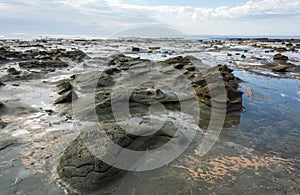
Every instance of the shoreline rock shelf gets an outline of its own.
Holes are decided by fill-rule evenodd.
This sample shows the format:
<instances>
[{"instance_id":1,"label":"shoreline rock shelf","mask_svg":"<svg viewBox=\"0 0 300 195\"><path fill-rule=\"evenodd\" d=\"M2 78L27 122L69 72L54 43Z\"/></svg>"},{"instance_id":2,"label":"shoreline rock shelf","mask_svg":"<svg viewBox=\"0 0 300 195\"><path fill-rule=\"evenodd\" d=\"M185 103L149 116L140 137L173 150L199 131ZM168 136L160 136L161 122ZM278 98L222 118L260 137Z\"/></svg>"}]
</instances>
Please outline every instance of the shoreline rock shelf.
<instances>
[{"instance_id":1,"label":"shoreline rock shelf","mask_svg":"<svg viewBox=\"0 0 300 195\"><path fill-rule=\"evenodd\" d=\"M100 158L105 158L110 155L110 146L104 138L104 133L120 146L134 150L149 150L164 144L173 139L178 127L173 120L164 121L160 119L164 126L157 132L150 136L141 136L147 125L152 131L155 127L150 124L147 118L152 105L162 104L168 110L164 113L156 112L152 114L157 115L163 114L167 115L171 112L181 112L197 118L199 110L195 109L199 106L199 101L211 107L214 101L222 105L216 109L225 109L229 112L242 110L242 92L238 90L238 81L234 76L231 69L224 65L210 67L202 63L199 59L189 56L172 58L165 61L155 62L126 56L121 53L110 57L107 63L108 67L102 72L92 72L77 76L73 79L74 91L78 90L85 97L91 97L95 96L95 100L90 102L80 97L73 103L73 107L69 109L69 114L75 113L78 120L92 123L100 120L101 126L84 127L78 136L65 151L61 158L57 167L60 179L71 185L75 190L84 191L91 191L96 190L112 179L122 171L106 163ZM131 134L123 130L115 120L114 112L120 112L125 119L117 119L127 124L129 129L134 129L136 134ZM122 105L129 106L131 117L140 121L137 126L123 115ZM59 91L73 89L69 83L58 84ZM179 144L186 141L184 134L176 136ZM114 102L120 110L113 110ZM96 109L97 117L93 116L93 109ZM219 99L223 91L225 99ZM134 159L133 163L138 163L138 159ZM177 148L173 144L173 149ZM92 152L95 148L96 153Z\"/></svg>"}]
</instances>

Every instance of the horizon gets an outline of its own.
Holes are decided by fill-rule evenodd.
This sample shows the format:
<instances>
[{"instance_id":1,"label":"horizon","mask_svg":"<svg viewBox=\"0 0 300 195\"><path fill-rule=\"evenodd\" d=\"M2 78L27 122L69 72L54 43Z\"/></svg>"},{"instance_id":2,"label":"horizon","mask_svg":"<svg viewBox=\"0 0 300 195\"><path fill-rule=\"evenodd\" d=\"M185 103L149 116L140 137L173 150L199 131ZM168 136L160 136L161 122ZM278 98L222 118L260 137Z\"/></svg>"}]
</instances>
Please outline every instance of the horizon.
<instances>
[{"instance_id":1,"label":"horizon","mask_svg":"<svg viewBox=\"0 0 300 195\"><path fill-rule=\"evenodd\" d=\"M90 35L105 36L128 30L145 26L154 26L170 28L188 35L233 36L300 36L300 1L296 0L232 0L224 1L216 0L212 1L196 0L189 1L181 0L167 0L163 1L153 0L89 0L85 1L79 0L58 0L54 1L34 0L22 1L24 0L0 0L0 35L9 35L22 33L26 35L67 35L71 34L76 35Z\"/></svg>"}]
</instances>

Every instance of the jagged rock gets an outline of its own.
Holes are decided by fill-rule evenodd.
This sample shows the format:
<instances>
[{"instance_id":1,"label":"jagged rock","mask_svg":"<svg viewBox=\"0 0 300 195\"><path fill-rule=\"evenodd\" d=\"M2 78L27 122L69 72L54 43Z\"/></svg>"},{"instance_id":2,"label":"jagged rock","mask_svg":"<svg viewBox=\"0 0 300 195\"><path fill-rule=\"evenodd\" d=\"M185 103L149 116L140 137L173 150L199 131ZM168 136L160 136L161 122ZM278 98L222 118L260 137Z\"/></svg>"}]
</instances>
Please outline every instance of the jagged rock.
<instances>
[{"instance_id":1,"label":"jagged rock","mask_svg":"<svg viewBox=\"0 0 300 195\"><path fill-rule=\"evenodd\" d=\"M29 69L46 69L59 68L68 67L68 64L60 60L47 60L43 61L35 60L30 60L32 61L20 62L19 64L20 68Z\"/></svg>"},{"instance_id":2,"label":"jagged rock","mask_svg":"<svg viewBox=\"0 0 300 195\"><path fill-rule=\"evenodd\" d=\"M286 65L279 65L272 68L272 70L276 72L284 72L290 67Z\"/></svg>"},{"instance_id":3,"label":"jagged rock","mask_svg":"<svg viewBox=\"0 0 300 195\"><path fill-rule=\"evenodd\" d=\"M273 59L276 60L287 61L288 59L288 57L281 54L277 54L273 56Z\"/></svg>"},{"instance_id":4,"label":"jagged rock","mask_svg":"<svg viewBox=\"0 0 300 195\"><path fill-rule=\"evenodd\" d=\"M216 109L227 109L227 112L241 110L242 106L242 92L238 90L237 80L232 73L233 70L223 65L212 67L206 66L194 57L180 57L172 58L162 62L155 62L125 56L120 54L109 57L108 64L114 66L101 72L92 72L80 75L74 79L74 87L80 89L83 97L90 97L91 102L84 98L80 98L71 105L70 113L76 113L76 119L92 123L100 121L101 125L90 128L85 128L66 150L59 161L58 172L62 180L81 191L93 191L99 188L107 182L112 180L120 170L108 164L103 160L111 155L109 142L105 139L105 135L122 147L134 150L149 150L166 143L175 135L176 120L181 125L181 120L175 117L169 118L163 127L147 136L140 136L156 128L149 122L148 113L152 105L163 105L167 110L163 113L159 110L153 114L165 114L158 116L156 122L166 121L164 117L172 112L180 112L196 117L200 110L194 110L199 107L199 102L196 98L208 105L217 104ZM130 132L124 130L114 121L116 114L121 116L121 122L129 127ZM123 105L128 105L130 111L131 119L126 119L127 113L124 113ZM180 133L176 138L185 143L185 136ZM132 166L140 160L135 158L130 158ZM220 100L220 93L223 89L225 98ZM182 64L183 70L176 69L177 64ZM157 84L167 82L167 86ZM136 125L132 125L135 120L139 121ZM193 91L197 91L196 97Z\"/></svg>"},{"instance_id":5,"label":"jagged rock","mask_svg":"<svg viewBox=\"0 0 300 195\"><path fill-rule=\"evenodd\" d=\"M68 91L63 94L59 97L56 99L54 104L70 103L76 100L77 98L78 100L78 97L76 93L72 90L70 91Z\"/></svg>"}]
</instances>

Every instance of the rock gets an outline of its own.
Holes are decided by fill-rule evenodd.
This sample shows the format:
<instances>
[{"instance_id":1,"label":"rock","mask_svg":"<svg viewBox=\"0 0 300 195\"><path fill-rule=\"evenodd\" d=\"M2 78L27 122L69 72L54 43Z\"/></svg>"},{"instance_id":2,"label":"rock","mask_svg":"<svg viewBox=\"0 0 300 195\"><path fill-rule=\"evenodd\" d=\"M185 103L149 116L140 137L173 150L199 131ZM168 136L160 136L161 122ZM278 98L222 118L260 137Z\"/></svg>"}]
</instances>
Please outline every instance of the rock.
<instances>
[{"instance_id":1,"label":"rock","mask_svg":"<svg viewBox=\"0 0 300 195\"><path fill-rule=\"evenodd\" d=\"M232 54L231 53L227 53L227 56L232 56Z\"/></svg>"},{"instance_id":2,"label":"rock","mask_svg":"<svg viewBox=\"0 0 300 195\"><path fill-rule=\"evenodd\" d=\"M140 52L140 48L136 47L132 47L132 52Z\"/></svg>"},{"instance_id":3,"label":"rock","mask_svg":"<svg viewBox=\"0 0 300 195\"><path fill-rule=\"evenodd\" d=\"M171 153L177 149L178 145L186 144L188 140L183 132L178 132L178 128L188 128L173 119L169 118L165 121L164 119L158 119L151 123L146 117L142 117L139 125L134 127L130 121L123 121L123 123L128 125L129 130L135 132L135 134L131 134L122 129L115 121L109 121L101 122L101 125L96 124L92 126L83 128L80 135L68 147L64 152L59 161L57 168L60 179L64 180L67 184L71 185L73 189L82 192L93 192L99 190L108 183L121 176L124 171L122 171L111 164L121 164L125 163L133 166L141 161L143 164L144 158L140 159L139 156L131 157L129 155L124 163L124 150L114 148L114 144L118 145L122 148L126 148L135 151L145 151L157 148L167 143L172 139L172 143L170 143L168 149ZM158 131L148 134L162 122L163 126ZM153 160L157 161L154 156Z\"/></svg>"},{"instance_id":4,"label":"rock","mask_svg":"<svg viewBox=\"0 0 300 195\"><path fill-rule=\"evenodd\" d=\"M183 58L182 56L178 56L178 57L168 59L164 61L166 63L174 66L174 68L179 69L183 69L184 66L188 66L191 67L192 65L191 61L188 58L188 57Z\"/></svg>"},{"instance_id":5,"label":"rock","mask_svg":"<svg viewBox=\"0 0 300 195\"><path fill-rule=\"evenodd\" d=\"M185 65L183 68L189 71L195 71L196 69L194 65Z\"/></svg>"},{"instance_id":6,"label":"rock","mask_svg":"<svg viewBox=\"0 0 300 195\"><path fill-rule=\"evenodd\" d=\"M111 75L115 73L119 73L121 71L117 68L113 67L114 68L108 68L104 70L105 73L109 75Z\"/></svg>"},{"instance_id":7,"label":"rock","mask_svg":"<svg viewBox=\"0 0 300 195\"><path fill-rule=\"evenodd\" d=\"M110 86L114 84L113 78L109 75L104 73L100 75L97 86L99 87L104 86Z\"/></svg>"},{"instance_id":8,"label":"rock","mask_svg":"<svg viewBox=\"0 0 300 195\"><path fill-rule=\"evenodd\" d=\"M158 50L162 48L158 46L153 46L155 47L149 47L149 50Z\"/></svg>"},{"instance_id":9,"label":"rock","mask_svg":"<svg viewBox=\"0 0 300 195\"><path fill-rule=\"evenodd\" d=\"M76 93L72 90L70 91L69 91L63 94L58 98L56 99L58 100L55 100L54 104L57 104L70 103L76 100L77 98L78 100L78 97Z\"/></svg>"},{"instance_id":10,"label":"rock","mask_svg":"<svg viewBox=\"0 0 300 195\"><path fill-rule=\"evenodd\" d=\"M239 91L238 89L238 85L236 79L232 73L233 70L229 68L225 65L219 65L216 67L212 67L202 74L204 78L210 78L210 83L206 84L205 80L194 85L195 89L200 101L210 106L212 105L212 101L217 102L222 102L226 103L227 107L226 110L228 111L226 112L239 111L242 109L242 98L243 92ZM226 95L227 95L226 99L219 99L220 92L224 91L225 90L226 91ZM213 79L216 78L221 74L222 75L224 82L224 83L218 79Z\"/></svg>"},{"instance_id":11,"label":"rock","mask_svg":"<svg viewBox=\"0 0 300 195\"><path fill-rule=\"evenodd\" d=\"M246 57L244 54L240 57L243 58L245 59Z\"/></svg>"},{"instance_id":12,"label":"rock","mask_svg":"<svg viewBox=\"0 0 300 195\"><path fill-rule=\"evenodd\" d=\"M0 82L0 86L5 86L5 85L1 80Z\"/></svg>"},{"instance_id":13,"label":"rock","mask_svg":"<svg viewBox=\"0 0 300 195\"><path fill-rule=\"evenodd\" d=\"M0 129L2 129L6 127L9 123L5 122L0 120Z\"/></svg>"},{"instance_id":14,"label":"rock","mask_svg":"<svg viewBox=\"0 0 300 195\"><path fill-rule=\"evenodd\" d=\"M30 60L32 61L20 62L19 64L20 68L29 69L43 69L52 71L56 69L54 68L59 68L68 67L68 64L60 60L47 60L43 61L37 60Z\"/></svg>"},{"instance_id":15,"label":"rock","mask_svg":"<svg viewBox=\"0 0 300 195\"><path fill-rule=\"evenodd\" d=\"M56 86L57 88L57 92L60 96L61 95L64 93L73 89L73 86L69 83L71 82L63 82L61 83Z\"/></svg>"},{"instance_id":16,"label":"rock","mask_svg":"<svg viewBox=\"0 0 300 195\"><path fill-rule=\"evenodd\" d=\"M271 69L275 72L284 72L290 67L286 65L279 65L274 67Z\"/></svg>"},{"instance_id":17,"label":"rock","mask_svg":"<svg viewBox=\"0 0 300 195\"><path fill-rule=\"evenodd\" d=\"M20 71L18 71L14 68L10 68L6 71L11 75L16 75L20 74Z\"/></svg>"},{"instance_id":18,"label":"rock","mask_svg":"<svg viewBox=\"0 0 300 195\"><path fill-rule=\"evenodd\" d=\"M82 61L86 58L88 57L83 51L75 49L75 50L63 52L62 51L60 55L57 56L59 57L63 57L72 59L73 61L77 61L81 62Z\"/></svg>"},{"instance_id":19,"label":"rock","mask_svg":"<svg viewBox=\"0 0 300 195\"><path fill-rule=\"evenodd\" d=\"M292 43L288 43L287 45L286 43L286 47L292 47L294 45Z\"/></svg>"},{"instance_id":20,"label":"rock","mask_svg":"<svg viewBox=\"0 0 300 195\"><path fill-rule=\"evenodd\" d=\"M111 56L108 60L108 65L114 65L101 72L91 72L79 75L74 80L75 87L81 90L82 97L90 97L92 101L82 98L73 103L68 113L72 118L72 113L76 113L76 119L92 123L100 121L100 125L85 126L79 135L64 152L59 161L57 168L60 178L73 188L81 192L94 192L120 175L122 171L106 161L112 157L115 163L124 163L117 158L123 153L112 154L113 143L108 140L120 146L131 150L144 151L150 150L168 143L171 139L176 141L167 149L176 150L176 146L186 142L186 133L182 133L177 129L193 129L192 126L185 127L184 124L190 125L194 123L186 119L182 120L169 113L187 113L192 118L197 117L194 111L199 105L198 99L208 105L217 104L216 109L227 109L227 112L241 110L242 106L242 92L238 90L238 83L236 77L232 74L233 70L226 66L222 65L211 67L203 65L200 60L189 56L185 57L180 56L160 62L155 62L125 56L121 54ZM72 90L63 94L56 103L72 101ZM153 120L149 118L149 111L154 105L162 105L167 109L161 114L162 110L153 111ZM131 166L144 162L144 159L127 157ZM121 114L121 122L129 128L125 130L115 122L117 114ZM127 115L123 113L122 105L127 105L130 112L130 119L126 119ZM219 99L222 88L225 93L225 99ZM182 70L178 70L178 66L182 66ZM205 81L208 77L210 82ZM194 90L197 94L195 98Z\"/></svg>"},{"instance_id":21,"label":"rock","mask_svg":"<svg viewBox=\"0 0 300 195\"><path fill-rule=\"evenodd\" d=\"M281 53L284 52L288 51L287 48L281 47L279 48L274 49L276 50L276 51Z\"/></svg>"},{"instance_id":22,"label":"rock","mask_svg":"<svg viewBox=\"0 0 300 195\"><path fill-rule=\"evenodd\" d=\"M13 139L10 139L0 138L0 151L5 149L13 145L16 145L17 144L17 140Z\"/></svg>"},{"instance_id":23,"label":"rock","mask_svg":"<svg viewBox=\"0 0 300 195\"><path fill-rule=\"evenodd\" d=\"M278 53L279 54L274 55L273 58L275 60L287 61L288 59L288 57Z\"/></svg>"}]
</instances>

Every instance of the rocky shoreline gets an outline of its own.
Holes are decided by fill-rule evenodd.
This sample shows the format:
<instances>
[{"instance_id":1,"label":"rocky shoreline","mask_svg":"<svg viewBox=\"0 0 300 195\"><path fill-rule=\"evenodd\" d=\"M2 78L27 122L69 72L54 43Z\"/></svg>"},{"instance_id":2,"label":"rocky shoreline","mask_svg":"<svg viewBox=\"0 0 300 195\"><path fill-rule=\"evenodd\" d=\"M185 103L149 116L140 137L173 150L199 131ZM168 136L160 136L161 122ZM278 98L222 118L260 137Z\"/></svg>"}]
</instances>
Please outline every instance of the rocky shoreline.
<instances>
[{"instance_id":1,"label":"rocky shoreline","mask_svg":"<svg viewBox=\"0 0 300 195\"><path fill-rule=\"evenodd\" d=\"M214 111L225 116L224 126L237 127L235 115L239 115L249 108L245 103L244 96L250 97L257 93L249 87L244 87L246 79L235 75L235 71L245 71L250 74L273 78L291 79L298 81L300 77L300 40L239 39L221 40L195 40L165 39L84 40L43 39L34 41L4 40L0 41L0 125L1 134L5 135L0 141L0 151L7 158L10 154L21 161L17 168L34 170L28 181L39 174L52 179L46 182L59 183L67 193L90 193L105 189L111 190L111 186L118 185L119 181L131 174L124 171L124 162L117 161L125 155L118 150L113 153L115 145L134 151L147 151L156 149L174 140L168 149L170 153L190 151L183 145L202 141ZM145 159L136 157L127 160L130 165L126 170L138 170L139 165L144 163ZM231 147L227 149L233 153L246 152L250 155L247 146ZM5 162L0 170L0 177L13 169L5 163L11 159L3 159ZM17 181L12 189L5 187L5 192L21 192ZM172 161L167 158L161 161L168 166ZM196 136L197 141L188 136L190 131ZM149 163L156 161L156 157L151 157ZM52 187L57 194L61 189ZM115 166L108 163L112 161ZM279 162L284 164L285 160Z\"/></svg>"}]
</instances>

